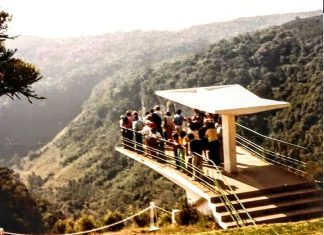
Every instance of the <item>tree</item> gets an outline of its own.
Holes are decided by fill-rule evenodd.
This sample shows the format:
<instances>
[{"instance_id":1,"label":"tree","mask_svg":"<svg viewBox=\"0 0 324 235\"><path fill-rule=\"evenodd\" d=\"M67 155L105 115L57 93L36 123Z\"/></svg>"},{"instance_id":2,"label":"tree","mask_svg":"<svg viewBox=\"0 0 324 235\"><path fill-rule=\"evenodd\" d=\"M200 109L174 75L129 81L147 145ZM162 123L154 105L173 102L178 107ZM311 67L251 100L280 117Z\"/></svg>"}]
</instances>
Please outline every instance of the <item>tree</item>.
<instances>
[{"instance_id":1,"label":"tree","mask_svg":"<svg viewBox=\"0 0 324 235\"><path fill-rule=\"evenodd\" d=\"M5 47L5 41L9 39L10 40L15 38L11 37L6 34L8 26L8 22L11 20L11 16L7 13L3 11L0 11L0 96L5 95L9 96L12 99L16 98L21 99L21 95L25 96L31 104L31 98L40 99L44 99L44 97L39 96L32 90L31 85L36 82L42 78L39 71L35 66L20 59L14 58L15 50L10 50Z\"/></svg>"}]
</instances>

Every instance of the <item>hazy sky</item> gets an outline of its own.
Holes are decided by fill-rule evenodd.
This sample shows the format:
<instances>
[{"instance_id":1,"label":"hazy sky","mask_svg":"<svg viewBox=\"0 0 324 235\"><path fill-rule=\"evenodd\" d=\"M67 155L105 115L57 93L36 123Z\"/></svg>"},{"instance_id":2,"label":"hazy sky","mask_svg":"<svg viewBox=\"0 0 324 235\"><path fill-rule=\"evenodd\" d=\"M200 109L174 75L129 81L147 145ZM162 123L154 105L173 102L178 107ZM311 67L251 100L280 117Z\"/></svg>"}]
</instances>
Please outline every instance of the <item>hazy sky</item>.
<instances>
[{"instance_id":1,"label":"hazy sky","mask_svg":"<svg viewBox=\"0 0 324 235\"><path fill-rule=\"evenodd\" d=\"M194 25L229 20L241 17L273 14L280 13L299 12L323 9L322 0L0 0L0 9L4 10L13 15L13 19L9 26L9 33L12 35L34 35L48 37L64 37L86 35L96 35L109 32L124 31L129 31L137 29L146 30L178 30Z\"/></svg>"}]
</instances>

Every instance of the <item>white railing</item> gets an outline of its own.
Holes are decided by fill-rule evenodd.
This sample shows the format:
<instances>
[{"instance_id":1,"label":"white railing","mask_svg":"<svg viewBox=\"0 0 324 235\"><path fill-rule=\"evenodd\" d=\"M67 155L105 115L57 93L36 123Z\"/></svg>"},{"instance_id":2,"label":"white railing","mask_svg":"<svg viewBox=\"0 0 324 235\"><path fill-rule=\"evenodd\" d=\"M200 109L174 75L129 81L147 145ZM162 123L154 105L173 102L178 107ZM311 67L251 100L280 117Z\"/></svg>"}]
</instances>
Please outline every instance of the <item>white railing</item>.
<instances>
[{"instance_id":1,"label":"white railing","mask_svg":"<svg viewBox=\"0 0 324 235\"><path fill-rule=\"evenodd\" d=\"M240 134L236 134L236 142L243 148L257 157L269 163L270 164L275 165L282 168L299 175L305 176L307 174L306 171L307 163L295 158L289 157L281 153L261 146L257 144ZM295 148L302 151L307 151L307 148L294 144L263 135L240 124L236 123L236 124L241 131L239 132L247 131L249 136L253 136L258 138L262 138L260 142L269 141L282 145L286 146L286 148Z\"/></svg>"}]
</instances>

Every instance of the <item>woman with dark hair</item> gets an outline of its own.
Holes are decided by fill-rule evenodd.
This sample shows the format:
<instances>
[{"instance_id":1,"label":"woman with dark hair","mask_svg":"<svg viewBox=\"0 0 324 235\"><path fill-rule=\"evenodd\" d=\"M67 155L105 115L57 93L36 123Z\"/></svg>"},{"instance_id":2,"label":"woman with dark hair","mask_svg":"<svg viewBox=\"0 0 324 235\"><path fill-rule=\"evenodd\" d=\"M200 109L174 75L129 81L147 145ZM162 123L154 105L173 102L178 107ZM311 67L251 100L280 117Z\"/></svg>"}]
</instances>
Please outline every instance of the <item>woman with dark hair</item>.
<instances>
[{"instance_id":1,"label":"woman with dark hair","mask_svg":"<svg viewBox=\"0 0 324 235\"><path fill-rule=\"evenodd\" d=\"M207 123L207 129L205 134L205 138L206 136L208 143L207 143L209 154L208 152L209 159L213 161L216 165L220 165L221 160L220 162L219 147L218 136L217 131L214 124L212 123Z\"/></svg>"},{"instance_id":2,"label":"woman with dark hair","mask_svg":"<svg viewBox=\"0 0 324 235\"><path fill-rule=\"evenodd\" d=\"M125 148L127 149L134 150L133 136L132 125L133 120L132 119L132 115L131 111L127 111L123 119L122 123L123 131L125 132L123 136L125 141Z\"/></svg>"},{"instance_id":3,"label":"woman with dark hair","mask_svg":"<svg viewBox=\"0 0 324 235\"><path fill-rule=\"evenodd\" d=\"M173 117L172 116L170 111L167 111L163 119L164 138L167 140L172 140L172 133L174 129Z\"/></svg>"}]
</instances>

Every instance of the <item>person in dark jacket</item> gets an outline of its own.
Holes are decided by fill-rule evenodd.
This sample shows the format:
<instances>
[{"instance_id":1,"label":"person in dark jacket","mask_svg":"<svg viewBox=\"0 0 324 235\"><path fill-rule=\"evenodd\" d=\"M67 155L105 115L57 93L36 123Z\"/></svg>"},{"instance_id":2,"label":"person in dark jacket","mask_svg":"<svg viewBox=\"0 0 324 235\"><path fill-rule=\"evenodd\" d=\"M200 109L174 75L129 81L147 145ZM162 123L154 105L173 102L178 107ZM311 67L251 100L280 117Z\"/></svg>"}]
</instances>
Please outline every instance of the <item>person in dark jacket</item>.
<instances>
[{"instance_id":1,"label":"person in dark jacket","mask_svg":"<svg viewBox=\"0 0 324 235\"><path fill-rule=\"evenodd\" d=\"M194 180L198 180L202 178L202 173L201 175L202 169L202 164L203 160L202 157L203 147L202 140L200 139L195 139L193 134L191 132L188 136L190 142L189 143L189 147L192 159L193 170L191 171L193 172L192 179Z\"/></svg>"}]
</instances>

